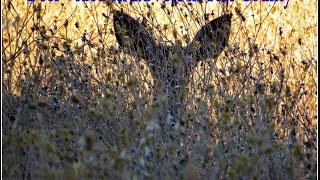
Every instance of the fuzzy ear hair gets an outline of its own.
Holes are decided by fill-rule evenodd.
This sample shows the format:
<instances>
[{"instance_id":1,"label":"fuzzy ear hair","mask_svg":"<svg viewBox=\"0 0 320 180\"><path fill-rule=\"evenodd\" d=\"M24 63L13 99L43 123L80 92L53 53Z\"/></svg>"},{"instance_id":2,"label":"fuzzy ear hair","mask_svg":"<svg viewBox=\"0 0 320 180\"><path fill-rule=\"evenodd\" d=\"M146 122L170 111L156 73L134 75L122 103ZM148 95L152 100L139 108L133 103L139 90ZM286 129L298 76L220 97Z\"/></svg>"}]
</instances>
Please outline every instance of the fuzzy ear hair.
<instances>
[{"instance_id":1,"label":"fuzzy ear hair","mask_svg":"<svg viewBox=\"0 0 320 180\"><path fill-rule=\"evenodd\" d=\"M117 40L121 48L125 50L128 53L139 58L148 59L149 59L157 48L157 45L154 39L150 35L146 29L137 21L131 17L124 13L117 10L114 14L113 18L115 34Z\"/></svg>"},{"instance_id":2,"label":"fuzzy ear hair","mask_svg":"<svg viewBox=\"0 0 320 180\"><path fill-rule=\"evenodd\" d=\"M231 20L232 14L225 14L213 20L204 26L198 31L193 40L187 47L188 53L192 53L194 58L197 60L205 59L209 58L213 58L219 55L228 43L229 36L231 27Z\"/></svg>"}]
</instances>

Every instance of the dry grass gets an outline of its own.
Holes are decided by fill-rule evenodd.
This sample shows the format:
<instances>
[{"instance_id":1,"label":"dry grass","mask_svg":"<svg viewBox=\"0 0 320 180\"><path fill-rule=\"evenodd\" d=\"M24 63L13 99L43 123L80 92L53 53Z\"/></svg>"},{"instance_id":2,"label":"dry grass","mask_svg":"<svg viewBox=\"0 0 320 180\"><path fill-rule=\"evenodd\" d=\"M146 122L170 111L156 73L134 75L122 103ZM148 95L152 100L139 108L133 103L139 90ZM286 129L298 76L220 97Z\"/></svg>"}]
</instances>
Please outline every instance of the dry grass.
<instances>
[{"instance_id":1,"label":"dry grass","mask_svg":"<svg viewBox=\"0 0 320 180\"><path fill-rule=\"evenodd\" d=\"M288 9L284 10L282 3L242 3L238 1L227 7L233 14L231 35L228 46L217 59L210 59L200 62L195 69L186 88L181 95L186 109L183 122L174 123L172 128L164 128L158 114L167 101L165 95L153 101L154 84L145 61L136 59L120 51L113 32L112 10L123 10L143 23L157 40L166 44L187 44L203 24L223 14L221 4L189 3L134 3L130 4L106 3L41 3L28 4L6 0L2 2L3 36L2 50L3 136L3 175L5 179L63 178L70 179L145 179L149 178L170 179L315 179L317 164L316 64L318 60L316 48L316 1L305 1L303 6L298 2L290 1Z\"/></svg>"}]
</instances>

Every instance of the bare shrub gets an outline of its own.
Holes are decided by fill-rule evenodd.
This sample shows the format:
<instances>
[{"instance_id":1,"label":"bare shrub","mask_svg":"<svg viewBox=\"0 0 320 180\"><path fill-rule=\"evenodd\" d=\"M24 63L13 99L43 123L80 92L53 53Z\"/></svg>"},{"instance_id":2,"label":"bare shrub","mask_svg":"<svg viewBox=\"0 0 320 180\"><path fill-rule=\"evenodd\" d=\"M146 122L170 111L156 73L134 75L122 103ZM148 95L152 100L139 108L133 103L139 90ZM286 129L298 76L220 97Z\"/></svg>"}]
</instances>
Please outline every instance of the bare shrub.
<instances>
[{"instance_id":1,"label":"bare shrub","mask_svg":"<svg viewBox=\"0 0 320 180\"><path fill-rule=\"evenodd\" d=\"M6 179L60 178L73 179L146 179L150 178L159 179L285 179L316 178L317 157L316 136L316 66L317 56L315 52L315 18L295 32L289 30L280 23L275 25L271 11L277 11L281 6L277 4L264 7L264 11L252 15L257 4L249 2L246 6L234 4L212 5L206 2L196 4L178 3L121 4L106 2L99 4L80 4L67 16L67 4L54 4L58 14L50 16L50 7L40 3L24 5L4 0L2 13L3 21L2 67L3 107L2 121L3 129L3 174ZM153 38L148 57L141 55L136 45L125 47L114 37L122 30L113 28L114 14L123 11L148 33L148 43ZM199 51L187 49L191 44L196 46L198 37L200 44L206 40L210 41L211 35L202 33L211 21L232 13L230 21L222 21L221 25L231 24L230 37L217 54L211 54L209 45ZM181 61L189 52L192 56L192 68L187 76L181 75L171 88L184 81L182 88L168 95L163 90L170 85L162 71L173 64L181 65ZM158 66L155 71L148 60L150 56ZM221 41L209 44L215 48ZM170 77L177 75L181 70L177 69ZM179 115L170 116L170 109ZM73 18L81 12L81 17ZM147 46L138 44L141 49ZM168 68L168 73L174 69Z\"/></svg>"}]
</instances>

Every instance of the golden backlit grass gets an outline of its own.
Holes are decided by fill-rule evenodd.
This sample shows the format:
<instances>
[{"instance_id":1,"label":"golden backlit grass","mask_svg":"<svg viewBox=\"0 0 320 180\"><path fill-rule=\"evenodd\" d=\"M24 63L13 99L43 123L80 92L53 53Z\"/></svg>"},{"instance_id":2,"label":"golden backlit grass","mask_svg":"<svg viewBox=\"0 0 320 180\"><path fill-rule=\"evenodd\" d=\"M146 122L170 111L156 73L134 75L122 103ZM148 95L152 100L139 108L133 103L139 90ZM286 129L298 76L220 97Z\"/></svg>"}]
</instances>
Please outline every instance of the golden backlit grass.
<instances>
[{"instance_id":1,"label":"golden backlit grass","mask_svg":"<svg viewBox=\"0 0 320 180\"><path fill-rule=\"evenodd\" d=\"M62 1L54 3L42 2L40 14L44 24L48 27L57 26L57 38L64 38L73 40L80 39L86 29L90 36L95 37L98 32L97 27L108 30L104 40L104 44L116 44L114 36L112 32L112 15L110 11L122 9L133 17L137 18L146 17L148 24L153 24L150 28L155 34L159 42L170 43L166 41L175 42L178 38L184 45L187 39L191 40L193 35L205 22L203 18L204 14L209 14L209 20L214 18L222 14L222 3L215 2L211 3L179 3L172 8L170 3L161 3L157 2L149 3L117 3L110 5L103 2L89 2L85 3L79 2ZM282 48L286 48L289 55L294 56L294 60L286 58L281 61L284 63L292 64L291 60L299 62L311 56L316 58L317 29L316 10L316 1L292 1L287 9L283 9L283 3L279 2L259 2L245 3L241 1L237 1L229 5L228 9L234 14L232 25L231 43L239 43L239 46L244 49L248 48L248 37L251 37L252 42L273 50L278 51ZM29 3L22 1L11 1L12 7L9 12L4 8L9 1L2 1L3 9L2 15L3 23L3 44L6 54L14 53L13 47L22 42L15 35L21 35L28 34L32 25L30 18L34 12L32 6L38 3ZM238 8L246 19L243 23L237 15L234 8ZM21 31L20 33L13 29L18 26ZM64 23L68 22L68 27L65 28ZM9 41L12 48L7 48ZM283 35L280 36L280 28ZM177 34L175 39L172 35ZM188 31L184 30L188 26ZM193 11L191 15L189 11ZM171 12L169 16L167 12ZM78 28L75 27L76 22ZM180 30L180 26L184 27ZM300 41L302 44L298 45Z\"/></svg>"},{"instance_id":2,"label":"golden backlit grass","mask_svg":"<svg viewBox=\"0 0 320 180\"><path fill-rule=\"evenodd\" d=\"M15 177L22 172L15 164L25 164L22 158L10 158L20 153L14 146L20 143L39 147L55 158L57 172L49 172L61 175L61 168L67 175L76 176L88 170L95 174L101 173L100 168L105 168L107 173L115 171L114 177L124 177L126 173L117 170L127 162L133 171L137 167L131 163L137 160L128 155L129 147L145 141L149 146L156 136L158 141L168 138L150 133L144 129L157 127L157 122L150 121L156 116L157 108L167 99L163 96L157 101L153 101L151 76L146 63L118 51L118 47L113 30L113 10L122 10L145 25L159 43L170 44L180 43L186 45L204 24L228 11L232 13L232 30L229 40L229 45L218 59L211 59L197 65L187 89L181 95L185 100L188 111L184 117L194 119L187 132L188 137L177 145L164 141L162 146L155 148L156 156L162 157L167 148L188 147L195 151L208 146L207 154L218 154L221 143L225 148L239 143L244 149L254 144L258 154L252 158L246 158L246 153L256 150L245 150L242 158L236 157L221 150L224 158L205 161L222 167L234 158L231 165L234 169L222 170L222 177L232 177L252 166L243 166L247 163L265 165L271 161L262 158L268 157L270 152L277 151L278 146L263 145L265 136L278 133L278 145L283 147L279 157L287 160L277 164L288 163L287 174L296 174L292 177L305 177L313 172L302 159L309 153L313 163L317 149L307 143L316 143L317 109L316 95L317 77L317 1L290 1L287 9L283 8L284 4L280 2L255 2L245 3L239 0L228 5L220 3L180 3L176 4L155 2L145 3L128 3L92 2L82 3L69 1L34 3L27 4L26 1L13 1L3 0L2 5L2 38L3 88L7 98L4 117L13 121L12 129L9 120L5 121L6 158L6 175ZM148 162L140 155L139 163L146 164L139 173L143 174L147 171L154 175L160 168L151 169L159 163L163 169L173 169L155 160ZM186 166L186 177L193 177L201 171L207 171L205 167L200 168L191 163ZM106 166L97 165L95 169L88 168L92 162L84 158L92 159L91 152L95 142L94 151L98 157L95 161ZM197 125L206 126L210 134L202 135ZM69 152L75 153L79 158L79 162L70 161ZM57 144L47 142L47 138L62 137ZM53 131L36 134L49 127L51 123L55 124ZM102 132L102 141L96 127L101 127L110 122ZM47 166L46 155L41 162L46 166L40 168L45 175ZM82 134L92 122L93 132ZM102 157L97 155L100 149L109 151ZM59 98L60 107L56 111L55 96ZM45 95L41 94L44 86L51 91ZM291 156L301 160L301 164L291 161ZM292 137L298 141L297 146L289 142ZM199 140L201 146L196 146L189 142ZM69 143L69 139L74 139L80 143ZM150 149L140 146L142 153ZM69 148L64 155L64 145ZM70 68L63 62L71 62ZM69 60L70 52L66 49L71 49L72 56ZM11 111L16 112L17 116L11 115ZM246 129L237 128L239 124ZM35 28L35 24L43 26ZM258 122L262 126L254 126ZM263 122L270 121L272 125Z\"/></svg>"},{"instance_id":3,"label":"golden backlit grass","mask_svg":"<svg viewBox=\"0 0 320 180\"><path fill-rule=\"evenodd\" d=\"M103 43L107 46L117 46L113 33L112 14L112 10L118 10L122 9L133 17L138 18L145 17L146 23L158 41L167 44L173 44L180 40L183 45L190 41L200 27L206 23L203 15L208 14L208 21L222 14L224 6L223 3L214 2L212 3L178 3L175 7L168 3L153 2L151 3L116 3L112 4L105 2L87 2L87 3L67 1L62 1L53 3L47 2L41 3L41 10L38 12L34 11L34 6L39 3L27 3L26 1L2 1L3 9L2 14L3 24L3 55L9 56L15 53L17 47L21 46L23 37L29 35L31 30L33 13L39 13L43 22L42 23L49 28L56 28L58 32L54 35L58 39L70 39L73 43L73 48L77 46L75 42L81 43L81 37L85 31L97 44L99 37L99 31L106 33L103 37ZM305 76L300 76L302 70L301 66L301 62L311 60L314 68L317 57L316 44L317 46L317 30L316 1L291 1L287 9L283 8L284 3L278 2L257 2L245 3L242 1L237 1L233 3L229 3L228 10L233 13L232 26L232 31L229 43L236 44L243 50L249 49L250 43L256 44L261 48L265 48L280 54L279 58L285 70L286 76L289 77L288 82L293 88L298 81L304 81L311 91L307 101L310 105L309 109L315 110L316 106L315 99L316 69L312 68ZM24 58L20 53L15 61L21 63ZM261 54L259 62L268 59L266 54ZM237 8L246 20L242 22L240 15L235 11ZM4 8L11 2L11 9ZM89 53L97 54L93 48ZM32 43L32 37L29 37L28 43ZM93 59L87 58L88 63ZM286 56L282 56L285 52ZM13 67L17 67L18 63Z\"/></svg>"}]
</instances>

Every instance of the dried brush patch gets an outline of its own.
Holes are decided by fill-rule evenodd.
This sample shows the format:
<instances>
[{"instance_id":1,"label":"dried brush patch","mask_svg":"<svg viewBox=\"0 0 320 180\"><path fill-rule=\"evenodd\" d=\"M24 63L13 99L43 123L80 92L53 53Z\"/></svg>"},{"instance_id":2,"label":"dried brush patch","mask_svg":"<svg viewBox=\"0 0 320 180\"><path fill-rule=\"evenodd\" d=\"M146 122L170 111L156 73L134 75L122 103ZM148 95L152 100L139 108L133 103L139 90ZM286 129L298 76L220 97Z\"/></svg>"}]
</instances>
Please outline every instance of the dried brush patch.
<instances>
[{"instance_id":1,"label":"dried brush patch","mask_svg":"<svg viewBox=\"0 0 320 180\"><path fill-rule=\"evenodd\" d=\"M228 5L201 3L170 3L120 4L107 2L96 4L91 3L73 4L67 3L43 4L37 3L25 5L18 2L2 1L3 33L2 55L3 117L3 176L8 179L60 178L75 179L129 179L166 178L201 179L285 179L316 178L317 157L316 136L317 119L316 108L316 33L315 2L305 3L308 10L291 1L288 9L283 11L283 4L232 3ZM120 47L115 37L112 18L115 10L127 13L144 27L158 44L187 46L202 26L228 11L232 13L230 37L227 45L218 57L202 60L195 64L186 84L176 97L185 109L179 121L162 115L170 99L165 93L159 93L165 83L155 83L154 77L146 59L136 57ZM173 49L168 57L173 64L179 64L179 49Z\"/></svg>"}]
</instances>

